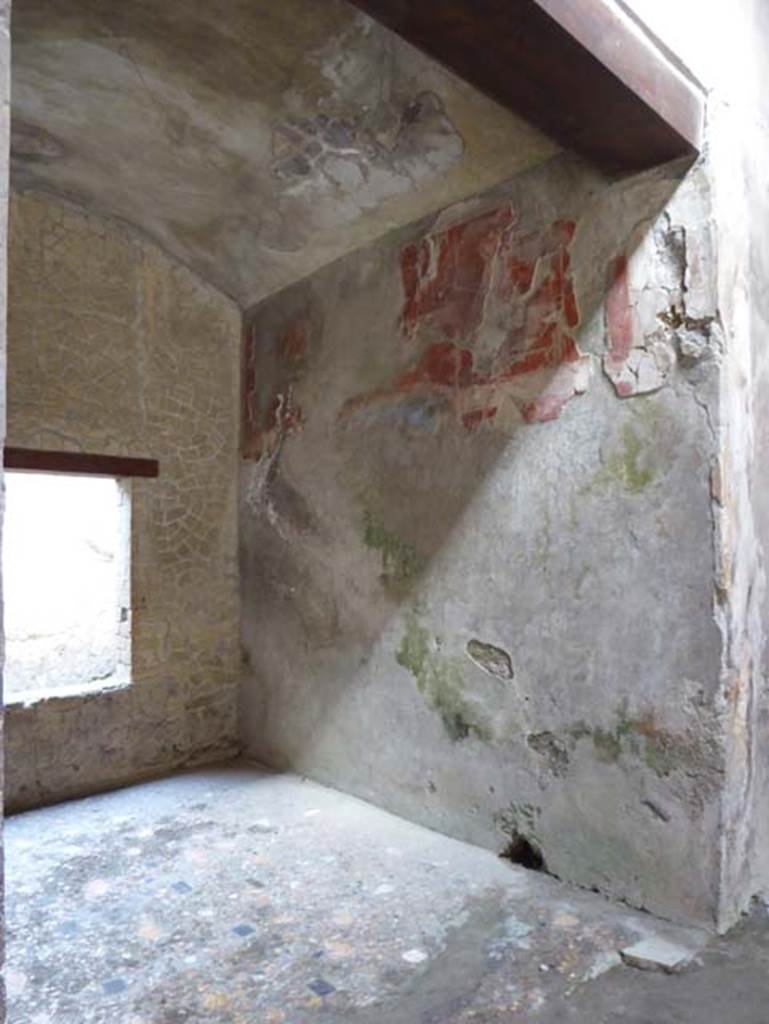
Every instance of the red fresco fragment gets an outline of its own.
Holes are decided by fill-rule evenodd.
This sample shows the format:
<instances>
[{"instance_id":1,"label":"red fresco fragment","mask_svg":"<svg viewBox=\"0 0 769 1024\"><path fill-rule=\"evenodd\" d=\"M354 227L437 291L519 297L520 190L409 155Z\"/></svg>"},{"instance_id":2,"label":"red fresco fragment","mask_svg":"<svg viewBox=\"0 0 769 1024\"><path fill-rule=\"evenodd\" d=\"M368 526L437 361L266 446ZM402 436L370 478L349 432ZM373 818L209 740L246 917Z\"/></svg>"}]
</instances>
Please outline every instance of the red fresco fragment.
<instances>
[{"instance_id":1,"label":"red fresco fragment","mask_svg":"<svg viewBox=\"0 0 769 1024\"><path fill-rule=\"evenodd\" d=\"M526 294L530 289L532 284L535 267L533 263L529 262L513 257L510 261L509 270L509 278L514 290L519 294Z\"/></svg>"},{"instance_id":2,"label":"red fresco fragment","mask_svg":"<svg viewBox=\"0 0 769 1024\"><path fill-rule=\"evenodd\" d=\"M242 451L243 459L257 460L274 452L282 439L300 426L303 419L302 411L295 398L295 386L304 372L310 341L310 324L304 317L291 319L276 335L265 336L254 326L245 337Z\"/></svg>"},{"instance_id":3,"label":"red fresco fragment","mask_svg":"<svg viewBox=\"0 0 769 1024\"><path fill-rule=\"evenodd\" d=\"M498 410L496 406L489 408L476 409L462 415L462 424L468 431L475 430L485 420L492 420L496 415Z\"/></svg>"},{"instance_id":4,"label":"red fresco fragment","mask_svg":"<svg viewBox=\"0 0 769 1024\"><path fill-rule=\"evenodd\" d=\"M612 281L608 291L606 303L607 328L609 349L607 357L608 363L619 368L625 363L633 345L633 329L628 274L628 263L624 255L616 261Z\"/></svg>"},{"instance_id":5,"label":"red fresco fragment","mask_svg":"<svg viewBox=\"0 0 769 1024\"><path fill-rule=\"evenodd\" d=\"M401 253L401 274L404 292L404 303L400 322L404 335L412 338L423 328L449 341L466 337L477 328L483 310L483 295L489 285L488 276L493 259L512 227L514 218L512 208L508 205L452 226L441 232L405 246Z\"/></svg>"},{"instance_id":6,"label":"red fresco fragment","mask_svg":"<svg viewBox=\"0 0 769 1024\"><path fill-rule=\"evenodd\" d=\"M400 373L391 385L350 399L340 411L344 416L384 402L391 404L416 391L427 400L437 395L447 401L458 421L469 431L497 417L502 401L512 402L525 422L540 422L557 418L566 403L585 388L587 358L581 354L570 331L579 324L579 312L571 274L570 246L577 228L573 221L558 220L543 230L519 233L513 208L508 204L406 245L400 253L404 301L399 323L403 339L410 345L424 346L411 368ZM479 340L489 334L498 339L494 352L480 351Z\"/></svg>"},{"instance_id":7,"label":"red fresco fragment","mask_svg":"<svg viewBox=\"0 0 769 1024\"><path fill-rule=\"evenodd\" d=\"M279 341L279 350L280 358L290 364L301 364L306 357L309 339L309 332L307 320L299 319L289 323Z\"/></svg>"},{"instance_id":8,"label":"red fresco fragment","mask_svg":"<svg viewBox=\"0 0 769 1024\"><path fill-rule=\"evenodd\" d=\"M471 383L473 378L473 357L472 353L449 342L438 342L429 347L420 360L415 369L404 374L398 379L397 390L408 390L413 386L425 383L449 387L457 386L464 387Z\"/></svg>"},{"instance_id":9,"label":"red fresco fragment","mask_svg":"<svg viewBox=\"0 0 769 1024\"><path fill-rule=\"evenodd\" d=\"M543 396L529 403L525 404L522 411L524 420L529 423L545 422L559 418L563 408L568 398L553 396Z\"/></svg>"}]
</instances>

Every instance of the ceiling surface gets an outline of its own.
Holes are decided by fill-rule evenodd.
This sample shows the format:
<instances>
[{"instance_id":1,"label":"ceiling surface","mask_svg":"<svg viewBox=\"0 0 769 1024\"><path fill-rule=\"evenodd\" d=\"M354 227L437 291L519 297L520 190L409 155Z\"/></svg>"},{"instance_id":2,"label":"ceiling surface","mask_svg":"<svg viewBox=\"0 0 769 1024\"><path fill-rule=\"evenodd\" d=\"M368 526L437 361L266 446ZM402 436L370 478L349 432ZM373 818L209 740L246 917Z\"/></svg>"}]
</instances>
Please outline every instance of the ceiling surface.
<instances>
[{"instance_id":1,"label":"ceiling surface","mask_svg":"<svg viewBox=\"0 0 769 1024\"><path fill-rule=\"evenodd\" d=\"M379 235L475 193L553 155L555 144L341 0L129 0L14 0L12 34L12 186L48 192L87 209L127 221L246 307Z\"/></svg>"}]
</instances>

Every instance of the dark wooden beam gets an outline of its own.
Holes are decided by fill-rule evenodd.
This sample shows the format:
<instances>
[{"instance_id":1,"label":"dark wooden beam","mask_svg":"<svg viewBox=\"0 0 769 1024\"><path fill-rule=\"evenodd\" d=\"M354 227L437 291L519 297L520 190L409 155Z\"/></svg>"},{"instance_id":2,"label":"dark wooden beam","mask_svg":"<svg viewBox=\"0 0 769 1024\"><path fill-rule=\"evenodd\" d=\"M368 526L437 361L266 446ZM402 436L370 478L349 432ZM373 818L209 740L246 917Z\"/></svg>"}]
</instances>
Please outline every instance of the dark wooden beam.
<instances>
[{"instance_id":1,"label":"dark wooden beam","mask_svg":"<svg viewBox=\"0 0 769 1024\"><path fill-rule=\"evenodd\" d=\"M4 465L6 469L116 477L135 477L156 478L159 474L159 462L153 459L114 456L73 452L27 449L15 447L4 447Z\"/></svg>"},{"instance_id":2,"label":"dark wooden beam","mask_svg":"<svg viewBox=\"0 0 769 1024\"><path fill-rule=\"evenodd\" d=\"M566 147L575 150L608 171L637 171L697 152L700 148L704 99L701 92L644 33L609 0L351 0L358 7L493 98L528 120Z\"/></svg>"}]
</instances>

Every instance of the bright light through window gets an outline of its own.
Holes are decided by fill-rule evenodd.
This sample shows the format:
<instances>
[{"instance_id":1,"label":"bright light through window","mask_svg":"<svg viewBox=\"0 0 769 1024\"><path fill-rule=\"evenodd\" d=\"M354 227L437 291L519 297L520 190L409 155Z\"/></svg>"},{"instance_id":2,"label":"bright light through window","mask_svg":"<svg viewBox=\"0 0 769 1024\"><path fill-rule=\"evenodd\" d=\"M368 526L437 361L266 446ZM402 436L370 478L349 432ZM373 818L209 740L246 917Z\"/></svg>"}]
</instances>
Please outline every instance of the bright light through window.
<instances>
[{"instance_id":1,"label":"bright light through window","mask_svg":"<svg viewBox=\"0 0 769 1024\"><path fill-rule=\"evenodd\" d=\"M3 570L6 650L5 661L5 701L32 700L58 693L89 690L127 683L130 641L128 564L129 542L128 494L123 484L113 478L10 472L5 475L6 505L3 539Z\"/></svg>"}]
</instances>

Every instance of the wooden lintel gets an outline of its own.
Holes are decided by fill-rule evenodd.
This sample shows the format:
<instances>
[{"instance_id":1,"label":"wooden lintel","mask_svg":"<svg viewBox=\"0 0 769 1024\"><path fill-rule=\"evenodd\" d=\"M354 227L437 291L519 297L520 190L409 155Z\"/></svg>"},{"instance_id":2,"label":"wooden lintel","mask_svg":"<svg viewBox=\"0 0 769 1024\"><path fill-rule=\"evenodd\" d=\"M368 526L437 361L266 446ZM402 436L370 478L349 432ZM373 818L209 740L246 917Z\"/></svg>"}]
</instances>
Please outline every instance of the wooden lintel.
<instances>
[{"instance_id":1,"label":"wooden lintel","mask_svg":"<svg viewBox=\"0 0 769 1024\"><path fill-rule=\"evenodd\" d=\"M704 106L703 94L612 0L351 0L357 6L469 82L550 135L565 147L575 150L608 171L637 171L687 155L694 156L700 148Z\"/></svg>"},{"instance_id":2,"label":"wooden lintel","mask_svg":"<svg viewBox=\"0 0 769 1024\"><path fill-rule=\"evenodd\" d=\"M133 477L156 478L159 474L159 464L157 460L144 458L111 456L98 454L31 449L6 446L4 450L4 465L6 469L116 477Z\"/></svg>"}]
</instances>

